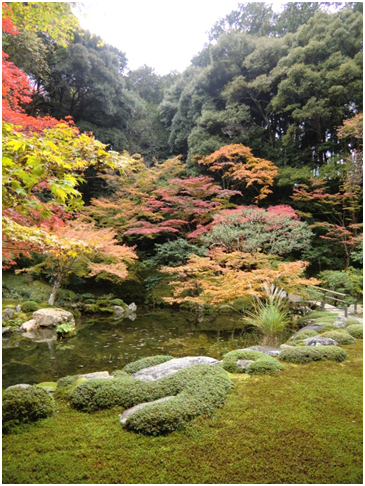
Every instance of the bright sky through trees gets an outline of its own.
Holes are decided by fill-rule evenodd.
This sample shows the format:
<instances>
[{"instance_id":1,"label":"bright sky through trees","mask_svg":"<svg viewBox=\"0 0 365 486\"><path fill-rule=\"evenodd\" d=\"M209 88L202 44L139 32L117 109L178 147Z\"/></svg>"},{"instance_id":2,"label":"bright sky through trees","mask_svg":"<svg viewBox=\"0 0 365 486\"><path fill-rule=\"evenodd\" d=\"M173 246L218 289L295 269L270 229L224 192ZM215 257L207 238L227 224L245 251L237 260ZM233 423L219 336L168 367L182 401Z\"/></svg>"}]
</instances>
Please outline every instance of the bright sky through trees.
<instances>
[{"instance_id":1,"label":"bright sky through trees","mask_svg":"<svg viewBox=\"0 0 365 486\"><path fill-rule=\"evenodd\" d=\"M207 32L219 18L224 17L237 7L239 0L184 0L183 2L174 0L133 0L111 1L106 0L91 2L83 2L82 10L86 16L75 11L82 27L99 36L107 43L115 46L127 55L129 69L135 69L145 64L155 69L158 74L166 74L173 70L182 71L190 64L191 58L199 52L208 39ZM283 2L271 2L278 5Z\"/></svg>"}]
</instances>

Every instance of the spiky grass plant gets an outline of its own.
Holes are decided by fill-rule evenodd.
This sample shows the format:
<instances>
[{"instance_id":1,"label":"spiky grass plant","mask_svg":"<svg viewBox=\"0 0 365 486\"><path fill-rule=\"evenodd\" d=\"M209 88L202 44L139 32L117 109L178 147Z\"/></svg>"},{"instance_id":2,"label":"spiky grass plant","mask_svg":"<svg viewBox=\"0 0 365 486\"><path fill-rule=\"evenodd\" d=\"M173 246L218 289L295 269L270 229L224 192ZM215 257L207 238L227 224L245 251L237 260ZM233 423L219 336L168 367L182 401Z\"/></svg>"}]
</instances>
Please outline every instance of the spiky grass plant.
<instances>
[{"instance_id":1,"label":"spiky grass plant","mask_svg":"<svg viewBox=\"0 0 365 486\"><path fill-rule=\"evenodd\" d=\"M255 295L254 306L254 311L252 312L247 311L247 315L243 319L244 324L248 324L257 328L263 333L263 345L268 345L275 346L278 341L278 336L285 328L290 321L289 314L289 310L287 304L287 295L285 291L277 287L273 284L269 285L265 283L264 288L264 297L260 298Z\"/></svg>"}]
</instances>

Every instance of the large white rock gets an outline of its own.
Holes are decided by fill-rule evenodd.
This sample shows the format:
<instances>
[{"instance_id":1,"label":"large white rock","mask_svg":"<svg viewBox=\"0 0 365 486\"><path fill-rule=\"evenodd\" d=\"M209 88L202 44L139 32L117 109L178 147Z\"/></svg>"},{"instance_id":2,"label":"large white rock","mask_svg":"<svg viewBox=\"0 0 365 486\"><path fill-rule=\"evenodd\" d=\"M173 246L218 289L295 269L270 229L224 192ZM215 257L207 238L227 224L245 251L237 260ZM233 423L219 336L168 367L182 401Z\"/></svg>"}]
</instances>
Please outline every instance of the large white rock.
<instances>
[{"instance_id":1,"label":"large white rock","mask_svg":"<svg viewBox=\"0 0 365 486\"><path fill-rule=\"evenodd\" d=\"M26 332L32 331L38 328L37 321L36 323L35 319L31 319L31 320L25 322L21 325L19 329Z\"/></svg>"},{"instance_id":2,"label":"large white rock","mask_svg":"<svg viewBox=\"0 0 365 486\"><path fill-rule=\"evenodd\" d=\"M75 324L74 318L71 312L58 308L45 308L37 310L33 314L33 318L36 322L37 326L44 327L54 327L58 325L58 324L62 324L66 323Z\"/></svg>"},{"instance_id":3,"label":"large white rock","mask_svg":"<svg viewBox=\"0 0 365 486\"><path fill-rule=\"evenodd\" d=\"M201 357L193 357L175 358L163 363L143 369L133 374L132 377L139 380L144 381L153 381L172 374L180 370L194 365L201 364L210 364L214 365L219 363L219 361L213 358L209 357Z\"/></svg>"}]
</instances>

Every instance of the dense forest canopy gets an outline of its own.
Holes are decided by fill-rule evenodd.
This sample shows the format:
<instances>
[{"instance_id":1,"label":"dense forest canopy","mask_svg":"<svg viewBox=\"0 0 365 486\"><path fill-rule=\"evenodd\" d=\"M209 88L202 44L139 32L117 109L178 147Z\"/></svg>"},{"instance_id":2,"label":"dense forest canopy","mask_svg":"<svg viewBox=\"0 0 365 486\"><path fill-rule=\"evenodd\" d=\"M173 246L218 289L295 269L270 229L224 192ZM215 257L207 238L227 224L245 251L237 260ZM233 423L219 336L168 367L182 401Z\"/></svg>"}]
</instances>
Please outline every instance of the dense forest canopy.
<instances>
[{"instance_id":1,"label":"dense forest canopy","mask_svg":"<svg viewBox=\"0 0 365 486\"><path fill-rule=\"evenodd\" d=\"M309 282L300 276L304 269L339 288L359 292L361 251L363 65L362 54L362 2L287 2L279 13L262 1L243 3L212 26L206 43L183 72L160 76L148 65L129 71L127 54L80 28L69 3L3 3L3 102L5 179L3 191L5 265L34 270L41 274L57 260L55 281L98 276L116 284L127 277L143 295L172 277L160 268L167 263L190 283L178 288L195 302L200 295L228 295L213 278L215 271L238 280L245 274L253 288L269 277L285 286L291 273L290 289ZM290 241L284 252L260 240L259 232L270 232L270 224L276 224L275 239ZM74 231L78 224L84 228L86 246L67 247L65 238L82 241L82 234ZM25 244L21 227L31 228L32 245ZM47 243L47 231L59 239ZM235 246L227 243L233 239L242 243ZM200 290L194 279L205 283Z\"/></svg>"}]
</instances>

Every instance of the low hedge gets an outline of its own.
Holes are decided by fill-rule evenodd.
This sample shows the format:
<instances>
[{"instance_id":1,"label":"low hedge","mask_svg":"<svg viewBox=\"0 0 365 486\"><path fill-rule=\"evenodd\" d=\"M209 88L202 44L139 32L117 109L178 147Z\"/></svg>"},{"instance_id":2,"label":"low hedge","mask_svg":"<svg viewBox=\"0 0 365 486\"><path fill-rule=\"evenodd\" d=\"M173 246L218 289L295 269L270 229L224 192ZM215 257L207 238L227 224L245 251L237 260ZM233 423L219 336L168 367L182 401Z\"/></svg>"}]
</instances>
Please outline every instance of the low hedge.
<instances>
[{"instance_id":1,"label":"low hedge","mask_svg":"<svg viewBox=\"0 0 365 486\"><path fill-rule=\"evenodd\" d=\"M168 355L157 355L152 357L140 358L142 359L127 364L123 369L123 371L131 375L142 369L157 365L168 361L174 358Z\"/></svg>"},{"instance_id":2,"label":"low hedge","mask_svg":"<svg viewBox=\"0 0 365 486\"><path fill-rule=\"evenodd\" d=\"M128 418L126 425L128 429L151 435L157 435L173 431L181 427L194 416L212 412L221 404L232 383L227 373L218 366L204 364L193 366L179 371L173 374L155 381L146 381L136 380L130 377L117 378L110 380L92 379L79 385L70 392L70 402L73 407L88 412L120 406L127 409L141 403L153 401L168 396L176 396L171 400L157 404L136 412Z\"/></svg>"},{"instance_id":3,"label":"low hedge","mask_svg":"<svg viewBox=\"0 0 365 486\"><path fill-rule=\"evenodd\" d=\"M2 401L2 421L3 431L6 433L10 432L13 427L21 423L34 422L40 419L45 418L51 415L55 412L55 403L53 397L40 387L32 386L33 387L23 388L17 387L6 390L3 392Z\"/></svg>"},{"instance_id":4,"label":"low hedge","mask_svg":"<svg viewBox=\"0 0 365 486\"><path fill-rule=\"evenodd\" d=\"M300 364L307 363L314 361L318 361L329 360L339 362L343 361L347 358L347 354L343 349L336 346L332 346L307 346L292 348L287 348L282 351L278 358L281 361Z\"/></svg>"},{"instance_id":5,"label":"low hedge","mask_svg":"<svg viewBox=\"0 0 365 486\"><path fill-rule=\"evenodd\" d=\"M244 373L245 371L250 374L268 374L279 371L283 366L274 358L261 352L252 350L235 350L224 354L221 365L223 369L231 373ZM252 363L246 370L236 365L237 361L242 359L243 360L252 360L256 363Z\"/></svg>"},{"instance_id":6,"label":"low hedge","mask_svg":"<svg viewBox=\"0 0 365 486\"><path fill-rule=\"evenodd\" d=\"M359 323L357 324L350 325L346 328L346 332L347 332L353 337L359 339L363 339L363 325Z\"/></svg>"},{"instance_id":7,"label":"low hedge","mask_svg":"<svg viewBox=\"0 0 365 486\"><path fill-rule=\"evenodd\" d=\"M356 342L354 338L346 331L342 331L338 330L339 331L327 331L321 334L321 337L329 338L333 339L340 345L346 345L355 344Z\"/></svg>"}]
</instances>

